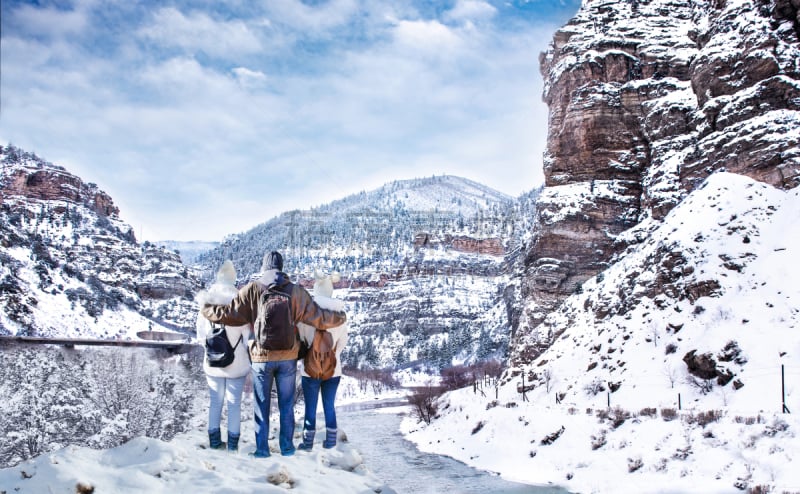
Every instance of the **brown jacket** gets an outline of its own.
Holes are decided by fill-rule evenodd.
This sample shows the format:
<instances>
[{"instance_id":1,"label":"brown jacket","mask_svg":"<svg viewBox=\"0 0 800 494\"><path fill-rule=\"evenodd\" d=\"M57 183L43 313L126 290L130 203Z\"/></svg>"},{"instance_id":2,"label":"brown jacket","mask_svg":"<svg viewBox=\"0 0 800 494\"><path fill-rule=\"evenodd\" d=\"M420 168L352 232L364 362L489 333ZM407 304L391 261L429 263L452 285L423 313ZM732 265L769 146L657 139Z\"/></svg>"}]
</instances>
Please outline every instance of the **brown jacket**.
<instances>
[{"instance_id":1,"label":"brown jacket","mask_svg":"<svg viewBox=\"0 0 800 494\"><path fill-rule=\"evenodd\" d=\"M295 322L302 322L319 329L326 329L342 325L346 320L346 315L344 311L333 311L321 308L302 286L290 283L286 274L277 271L272 280L285 291L291 293L291 303L292 317ZM213 322L236 326L255 323L258 317L258 309L260 294L268 288L261 281L254 281L240 289L237 296L227 305L206 304L201 311L204 317ZM249 345L252 362L279 361L297 359L299 347L299 339L297 339L293 348L288 350L268 350L256 347L252 340Z\"/></svg>"}]
</instances>

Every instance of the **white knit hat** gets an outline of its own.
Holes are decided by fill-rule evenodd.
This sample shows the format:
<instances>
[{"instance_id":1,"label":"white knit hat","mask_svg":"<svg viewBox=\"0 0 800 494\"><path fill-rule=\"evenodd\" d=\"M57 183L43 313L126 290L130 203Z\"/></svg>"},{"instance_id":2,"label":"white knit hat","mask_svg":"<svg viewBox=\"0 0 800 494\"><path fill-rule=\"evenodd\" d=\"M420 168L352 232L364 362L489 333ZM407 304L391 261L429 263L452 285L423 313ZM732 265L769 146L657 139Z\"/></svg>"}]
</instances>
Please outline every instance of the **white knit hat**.
<instances>
[{"instance_id":1,"label":"white knit hat","mask_svg":"<svg viewBox=\"0 0 800 494\"><path fill-rule=\"evenodd\" d=\"M226 260L222 265L218 271L216 277L215 283L233 285L235 285L236 277L236 272L233 264L231 260Z\"/></svg>"}]
</instances>

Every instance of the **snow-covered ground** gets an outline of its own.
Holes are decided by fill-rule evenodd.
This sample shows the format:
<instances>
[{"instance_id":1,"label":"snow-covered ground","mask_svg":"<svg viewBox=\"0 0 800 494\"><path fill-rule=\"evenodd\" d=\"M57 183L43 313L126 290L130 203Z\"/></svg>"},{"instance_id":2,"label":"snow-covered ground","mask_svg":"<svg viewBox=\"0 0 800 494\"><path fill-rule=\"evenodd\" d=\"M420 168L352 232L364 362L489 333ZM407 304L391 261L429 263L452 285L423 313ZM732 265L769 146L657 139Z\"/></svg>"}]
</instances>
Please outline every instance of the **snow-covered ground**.
<instances>
[{"instance_id":1,"label":"snow-covered ground","mask_svg":"<svg viewBox=\"0 0 800 494\"><path fill-rule=\"evenodd\" d=\"M0 492L43 493L105 492L110 493L146 492L151 493L236 493L269 492L332 493L395 492L369 471L360 452L346 441L346 431L340 431L340 443L331 450L322 449L319 437L312 453L299 451L293 457L282 457L277 446L277 437L270 440L272 458L256 460L247 454L255 450L252 414L252 397L245 394L242 417L242 432L239 451L235 453L208 449L205 409L192 419L192 428L168 442L140 436L118 447L106 450L69 446L24 462L13 467L0 470ZM401 398L406 394L404 390L377 389L372 386L361 387L356 380L345 376L340 386L344 397L337 400L337 407L349 403ZM296 409L295 443L301 442L302 402ZM272 411L273 436L277 436L277 410Z\"/></svg>"},{"instance_id":2,"label":"snow-covered ground","mask_svg":"<svg viewBox=\"0 0 800 494\"><path fill-rule=\"evenodd\" d=\"M71 446L0 471L0 486L4 492L32 493L131 493L135 492L162 493L279 493L289 491L300 493L344 492L353 493L394 492L367 470L358 451L344 442L327 451L319 446L310 452L297 452L293 457L281 457L279 451L273 451L273 457L262 459L250 458L247 453L253 450L252 420L243 424L242 444L238 453L206 449L207 435L204 427L200 426L167 442L140 437L114 449L100 450Z\"/></svg>"},{"instance_id":3,"label":"snow-covered ground","mask_svg":"<svg viewBox=\"0 0 800 494\"><path fill-rule=\"evenodd\" d=\"M412 416L406 417L401 426L404 434L422 451L447 455L477 468L498 472L506 479L523 483L560 485L572 492L597 493L733 493L757 486L772 486L772 492L800 492L800 472L793 460L800 457L800 441L796 434L800 427L800 420L796 415L764 414L742 415L723 413L722 417L703 426L696 422L705 418L695 411L680 411L674 419L666 420L657 409L651 417L635 410L630 418L618 417L614 408L605 419L607 410L535 403L520 403L519 395L509 396L506 388L494 406L494 395L477 400L470 388L448 394L442 406L441 418L424 427ZM624 422L615 427L615 420Z\"/></svg>"},{"instance_id":4,"label":"snow-covered ground","mask_svg":"<svg viewBox=\"0 0 800 494\"><path fill-rule=\"evenodd\" d=\"M800 468L793 462L800 459L800 396L797 391L800 380L800 265L796 260L800 250L800 190L782 191L739 175L718 172L672 211L662 222L639 226L626 235L640 237L603 274L589 281L546 319L539 333L553 343L542 355L512 371L495 396L494 387L483 396L467 389L447 394L439 404L439 417L426 427L410 417L403 422L403 432L423 450L449 455L476 467L496 471L510 479L531 483L555 483L577 492L697 492L800 492ZM686 358L692 352L709 357L722 378L703 379L688 372ZM523 375L527 401L521 395Z\"/></svg>"}]
</instances>

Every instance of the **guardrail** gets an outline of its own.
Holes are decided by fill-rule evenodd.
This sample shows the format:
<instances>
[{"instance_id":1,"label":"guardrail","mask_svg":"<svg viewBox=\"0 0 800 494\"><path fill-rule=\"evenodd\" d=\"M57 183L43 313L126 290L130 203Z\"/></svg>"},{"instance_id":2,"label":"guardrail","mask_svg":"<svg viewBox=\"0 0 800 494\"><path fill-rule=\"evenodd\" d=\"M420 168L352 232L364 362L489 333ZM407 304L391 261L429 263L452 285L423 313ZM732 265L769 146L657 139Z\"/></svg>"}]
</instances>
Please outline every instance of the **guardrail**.
<instances>
[{"instance_id":1,"label":"guardrail","mask_svg":"<svg viewBox=\"0 0 800 494\"><path fill-rule=\"evenodd\" d=\"M132 340L93 339L81 338L54 338L19 336L0 336L0 344L34 344L57 345L66 347L85 346L109 346L128 347L151 348L159 348L164 349L172 353L187 353L194 347L199 345L188 340L178 341Z\"/></svg>"}]
</instances>

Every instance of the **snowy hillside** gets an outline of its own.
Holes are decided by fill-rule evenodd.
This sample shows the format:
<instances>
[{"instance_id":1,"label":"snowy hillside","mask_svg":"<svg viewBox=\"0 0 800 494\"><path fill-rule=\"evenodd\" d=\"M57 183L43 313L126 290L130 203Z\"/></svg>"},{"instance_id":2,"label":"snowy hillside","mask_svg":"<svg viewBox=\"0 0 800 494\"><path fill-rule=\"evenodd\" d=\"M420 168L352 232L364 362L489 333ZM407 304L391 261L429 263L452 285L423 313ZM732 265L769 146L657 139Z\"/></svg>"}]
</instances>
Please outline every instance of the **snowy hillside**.
<instances>
[{"instance_id":1,"label":"snowy hillside","mask_svg":"<svg viewBox=\"0 0 800 494\"><path fill-rule=\"evenodd\" d=\"M370 208L377 210L401 207L409 210L447 212L458 214L466 218L474 216L497 205L510 202L512 198L489 187L461 177L444 175L426 178L396 181L387 184L375 190L354 195L331 203L329 207L340 210L349 211Z\"/></svg>"},{"instance_id":2,"label":"snowy hillside","mask_svg":"<svg viewBox=\"0 0 800 494\"><path fill-rule=\"evenodd\" d=\"M743 176L719 172L687 197L660 222L645 222L619 238L629 244L608 269L580 286L555 313L550 314L533 337L548 341L551 347L528 365L505 376L496 404L473 395L471 389L450 394L443 403L441 417L427 427L407 422L406 427L420 447L439 451L467 462L531 482L557 482L581 492L727 492L764 485L781 493L800 490L800 475L793 461L800 453L799 421L782 413L784 396L787 410L800 411L800 287L800 266L794 261L800 253L800 190L783 191ZM503 454L494 453L499 436L503 438ZM782 365L786 392L782 395Z\"/></svg>"},{"instance_id":3,"label":"snowy hillside","mask_svg":"<svg viewBox=\"0 0 800 494\"><path fill-rule=\"evenodd\" d=\"M424 232L435 236L446 233L474 238L508 237L514 228L512 198L484 186L460 177L442 176L393 182L378 189L353 195L309 210L289 211L246 232L226 238L219 247L198 258L197 266L209 280L216 266L226 259L231 259L243 277L259 272L264 252L274 249L285 253L288 272L309 276L314 267L323 267L337 271L348 277L356 277L376 273L388 273L404 267L405 258L413 253L415 235Z\"/></svg>"},{"instance_id":4,"label":"snowy hillside","mask_svg":"<svg viewBox=\"0 0 800 494\"><path fill-rule=\"evenodd\" d=\"M93 184L84 182L64 169L12 146L0 147L0 261L0 333L33 336L69 336L121 339L135 338L135 332L151 329L191 328L196 310L192 298L200 283L174 253L146 242L138 245L131 227L120 220L112 199Z\"/></svg>"}]
</instances>

